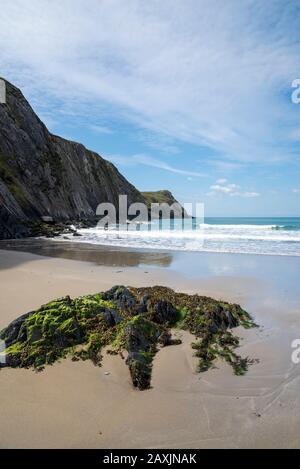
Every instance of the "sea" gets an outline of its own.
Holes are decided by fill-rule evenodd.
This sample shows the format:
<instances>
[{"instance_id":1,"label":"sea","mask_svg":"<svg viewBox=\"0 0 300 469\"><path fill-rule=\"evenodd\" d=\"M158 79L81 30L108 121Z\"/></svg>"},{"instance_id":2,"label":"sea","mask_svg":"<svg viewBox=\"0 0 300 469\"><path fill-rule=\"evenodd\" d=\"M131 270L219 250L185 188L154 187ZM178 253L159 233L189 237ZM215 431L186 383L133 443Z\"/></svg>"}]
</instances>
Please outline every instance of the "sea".
<instances>
[{"instance_id":1,"label":"sea","mask_svg":"<svg viewBox=\"0 0 300 469\"><path fill-rule=\"evenodd\" d=\"M73 242L141 249L165 250L199 252L238 253L264 255L300 256L300 217L294 218L247 218L243 217L223 218L216 218L208 217L204 219L194 219L185 226L182 226L182 220L174 220L169 227L165 222L157 221L136 225L132 224L110 227L107 231L99 227L78 230L80 237L69 236Z\"/></svg>"}]
</instances>

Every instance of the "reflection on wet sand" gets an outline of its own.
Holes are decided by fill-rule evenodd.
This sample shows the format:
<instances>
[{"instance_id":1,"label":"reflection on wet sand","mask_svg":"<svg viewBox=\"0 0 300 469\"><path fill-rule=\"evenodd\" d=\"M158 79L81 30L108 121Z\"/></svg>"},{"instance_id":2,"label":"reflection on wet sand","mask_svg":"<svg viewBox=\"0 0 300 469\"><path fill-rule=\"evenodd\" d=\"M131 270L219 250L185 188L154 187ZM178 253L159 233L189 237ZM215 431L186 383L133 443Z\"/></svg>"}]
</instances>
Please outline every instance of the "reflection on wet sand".
<instances>
[{"instance_id":1,"label":"reflection on wet sand","mask_svg":"<svg viewBox=\"0 0 300 469\"><path fill-rule=\"evenodd\" d=\"M82 243L64 242L41 239L23 239L21 240L10 240L0 241L0 249L27 252L43 256L90 262L100 265L111 266L121 266L136 267L140 265L152 265L158 267L170 267L173 261L173 257L172 253L157 252L148 252L140 250L131 250L119 248L112 248L105 246L86 244Z\"/></svg>"}]
</instances>

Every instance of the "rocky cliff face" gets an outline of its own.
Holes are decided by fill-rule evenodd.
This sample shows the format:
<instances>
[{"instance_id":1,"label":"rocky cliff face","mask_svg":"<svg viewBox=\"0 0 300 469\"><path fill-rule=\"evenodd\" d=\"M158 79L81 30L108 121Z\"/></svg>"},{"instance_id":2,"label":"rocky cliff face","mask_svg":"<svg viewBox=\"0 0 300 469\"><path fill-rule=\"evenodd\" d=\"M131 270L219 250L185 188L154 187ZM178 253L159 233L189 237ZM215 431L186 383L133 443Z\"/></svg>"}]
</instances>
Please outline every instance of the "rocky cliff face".
<instances>
[{"instance_id":1,"label":"rocky cliff face","mask_svg":"<svg viewBox=\"0 0 300 469\"><path fill-rule=\"evenodd\" d=\"M6 91L6 103L0 103L0 239L18 238L38 233L32 226L39 223L46 217L51 217L56 222L66 222L75 223L82 220L92 224L95 219L96 207L103 202L111 202L118 208L119 195L127 195L128 203L141 202L148 205L152 202L176 202L171 193L167 191L142 194L121 175L114 165L96 153L88 150L81 144L66 140L50 133L35 113L19 89L4 80ZM178 216L182 215L178 210Z\"/></svg>"},{"instance_id":2,"label":"rocky cliff face","mask_svg":"<svg viewBox=\"0 0 300 469\"><path fill-rule=\"evenodd\" d=\"M6 82L6 104L0 104L0 238L7 238L23 236L30 233L30 223L40 221L42 217L49 216L58 221L92 220L95 215L96 208L100 202L113 202L117 207L119 194L127 194L129 203L145 201L139 191L124 178L113 165L94 152L87 150L83 145L60 138L49 133L47 129L34 112L20 91L10 83Z\"/></svg>"}]
</instances>

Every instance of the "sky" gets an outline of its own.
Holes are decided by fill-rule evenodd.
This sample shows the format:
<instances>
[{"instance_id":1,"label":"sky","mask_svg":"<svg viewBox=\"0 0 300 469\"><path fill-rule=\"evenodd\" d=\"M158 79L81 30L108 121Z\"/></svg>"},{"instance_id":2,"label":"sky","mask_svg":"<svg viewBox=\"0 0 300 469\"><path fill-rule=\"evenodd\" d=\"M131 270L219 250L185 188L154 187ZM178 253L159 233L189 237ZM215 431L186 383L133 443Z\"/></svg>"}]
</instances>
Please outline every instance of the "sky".
<instances>
[{"instance_id":1,"label":"sky","mask_svg":"<svg viewBox=\"0 0 300 469\"><path fill-rule=\"evenodd\" d=\"M81 143L113 162L124 175L140 190L170 189L181 203L204 202L206 216L300 216L300 102L296 105L298 86L300 94L300 55L300 0L163 0L54 0L1 0L0 33L0 75L20 87L34 109L53 133Z\"/></svg>"}]
</instances>

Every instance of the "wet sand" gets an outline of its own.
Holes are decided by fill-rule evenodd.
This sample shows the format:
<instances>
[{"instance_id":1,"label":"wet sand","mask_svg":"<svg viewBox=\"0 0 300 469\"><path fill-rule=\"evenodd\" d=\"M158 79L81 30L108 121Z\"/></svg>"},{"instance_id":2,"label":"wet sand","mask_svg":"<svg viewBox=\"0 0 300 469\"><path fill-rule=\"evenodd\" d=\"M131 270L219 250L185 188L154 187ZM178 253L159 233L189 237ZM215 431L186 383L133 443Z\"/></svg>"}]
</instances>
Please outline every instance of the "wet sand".
<instances>
[{"instance_id":1,"label":"wet sand","mask_svg":"<svg viewBox=\"0 0 300 469\"><path fill-rule=\"evenodd\" d=\"M300 365L294 365L291 360L291 341L300 337L300 295L298 291L300 259L271 256L253 256L194 254L132 252L120 250L97 250L97 254L87 259L86 254L95 248L85 247L84 260L81 254L72 255L72 245L62 248L57 258L49 243L42 251L35 245L35 251L51 257L23 252L0 250L0 329L23 313L29 311L54 298L68 294L75 296L104 290L118 283L137 286L160 284L169 286L179 291L194 292L238 302L250 312L262 327L251 331L237 330L242 338L241 355L259 359L244 377L236 377L225 363L217 363L217 369L198 375L195 371L195 361L190 345L193 337L183 332L183 345L162 349L155 358L151 390L142 392L133 389L127 368L121 358L104 355L103 367L97 368L88 362L73 362L64 360L40 373L24 370L1 369L0 374L0 448L44 447L83 448L221 448L300 447ZM27 245L24 250L34 250Z\"/></svg>"}]
</instances>

